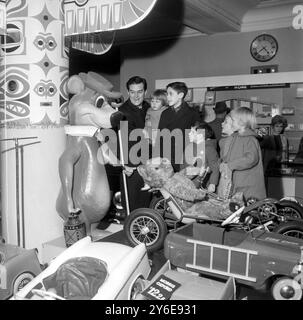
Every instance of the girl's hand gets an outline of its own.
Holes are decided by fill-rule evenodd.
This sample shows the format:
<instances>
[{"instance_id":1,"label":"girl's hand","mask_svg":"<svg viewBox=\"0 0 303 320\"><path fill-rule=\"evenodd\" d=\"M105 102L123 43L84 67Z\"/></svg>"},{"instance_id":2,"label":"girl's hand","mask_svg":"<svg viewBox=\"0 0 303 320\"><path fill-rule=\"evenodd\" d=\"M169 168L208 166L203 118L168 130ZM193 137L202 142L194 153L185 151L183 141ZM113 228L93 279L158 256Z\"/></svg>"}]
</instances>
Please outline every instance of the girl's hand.
<instances>
[{"instance_id":1,"label":"girl's hand","mask_svg":"<svg viewBox=\"0 0 303 320\"><path fill-rule=\"evenodd\" d=\"M192 166L189 166L185 168L186 175L195 176L200 174L201 168Z\"/></svg>"},{"instance_id":2,"label":"girl's hand","mask_svg":"<svg viewBox=\"0 0 303 320\"><path fill-rule=\"evenodd\" d=\"M208 192L213 192L211 193L215 192L216 188L217 187L213 184L209 184L208 189L207 187Z\"/></svg>"},{"instance_id":3,"label":"girl's hand","mask_svg":"<svg viewBox=\"0 0 303 320\"><path fill-rule=\"evenodd\" d=\"M223 175L225 179L231 179L232 175L232 172L228 166L228 164L224 162L223 161L220 165L220 168L219 168L221 175Z\"/></svg>"}]
</instances>

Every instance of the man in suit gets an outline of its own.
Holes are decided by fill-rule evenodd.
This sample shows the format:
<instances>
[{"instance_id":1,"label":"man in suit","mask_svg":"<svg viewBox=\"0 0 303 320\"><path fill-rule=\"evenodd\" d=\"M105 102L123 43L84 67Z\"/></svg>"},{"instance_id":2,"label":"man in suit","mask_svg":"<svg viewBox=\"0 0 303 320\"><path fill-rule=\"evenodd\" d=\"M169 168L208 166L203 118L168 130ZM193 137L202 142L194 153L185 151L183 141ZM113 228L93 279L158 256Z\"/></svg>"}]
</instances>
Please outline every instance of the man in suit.
<instances>
[{"instance_id":1,"label":"man in suit","mask_svg":"<svg viewBox=\"0 0 303 320\"><path fill-rule=\"evenodd\" d=\"M200 117L199 113L189 106L184 100L185 96L187 95L188 89L184 82L174 82L167 85L167 95L168 105L171 107L167 109L161 114L159 125L159 130L167 129L171 132L175 129L179 129L182 134L182 148L178 148L179 146L177 139L171 138L171 146L170 150L165 149L163 143L165 140L161 137L162 141L160 141L160 148L161 156L165 155L165 151L170 151L169 160L170 160L175 171L176 172L180 170L181 159L183 159L183 153L185 148L185 144L188 139L187 138L185 132L186 129L191 129L192 126L195 126L196 122L200 122Z\"/></svg>"},{"instance_id":2,"label":"man in suit","mask_svg":"<svg viewBox=\"0 0 303 320\"><path fill-rule=\"evenodd\" d=\"M130 212L137 208L148 207L151 199L151 193L146 191L141 191L141 189L144 185L143 178L137 173L136 167L141 163L134 163L133 159L137 156L140 158L141 154L133 155L131 151L132 147L140 141L139 137L136 141L129 141L129 134L135 129L144 129L146 112L150 105L144 100L147 89L147 83L145 79L138 76L134 76L129 79L126 84L128 94L128 98L125 102L118 110L123 113L126 118L126 122L123 122L121 126L121 132L125 132L122 127L128 125L128 137L122 136L123 149L126 142L128 145L128 159L125 159L128 170L127 179L127 184L129 204ZM123 207L126 208L125 201L125 192L122 178L122 174L120 180L122 201ZM148 141L146 141L147 145Z\"/></svg>"}]
</instances>

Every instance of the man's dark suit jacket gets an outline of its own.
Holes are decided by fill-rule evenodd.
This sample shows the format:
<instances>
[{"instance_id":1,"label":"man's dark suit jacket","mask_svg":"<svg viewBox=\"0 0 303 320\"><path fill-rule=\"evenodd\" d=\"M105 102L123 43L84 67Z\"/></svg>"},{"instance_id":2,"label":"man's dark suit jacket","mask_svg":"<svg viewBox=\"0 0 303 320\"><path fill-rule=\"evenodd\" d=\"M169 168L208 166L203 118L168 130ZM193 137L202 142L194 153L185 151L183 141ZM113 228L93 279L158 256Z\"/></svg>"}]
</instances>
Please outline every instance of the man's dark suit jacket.
<instances>
[{"instance_id":1,"label":"man's dark suit jacket","mask_svg":"<svg viewBox=\"0 0 303 320\"><path fill-rule=\"evenodd\" d=\"M130 134L132 130L137 129L143 129L145 125L145 118L147 110L150 106L148 102L144 101L141 109L131 103L132 102L128 99L119 109L119 111L123 113L126 118L122 121L127 121L128 123L128 135ZM140 141L140 139L137 140L139 141L128 141L128 151L130 151L133 145L134 145ZM136 166L139 164L134 164L130 161L126 165L132 166ZM123 143L127 141L125 136L122 137ZM129 156L128 154L128 159L130 160L130 154ZM119 154L119 149L118 152Z\"/></svg>"},{"instance_id":2,"label":"man's dark suit jacket","mask_svg":"<svg viewBox=\"0 0 303 320\"><path fill-rule=\"evenodd\" d=\"M138 208L149 207L151 199L152 193L145 191L141 191L141 189L144 185L144 182L142 178L136 169L131 176L126 178L127 182L128 192L128 196L130 211L132 211ZM123 120L128 122L128 136L132 130L137 129L143 129L145 125L145 120L146 112L150 105L144 101L141 109L131 103L129 99L119 108L119 111L123 113L126 118L127 119ZM124 136L122 133L123 148L126 148L124 144L127 144L128 156L128 160L125 164L131 167L137 167L140 163L132 163L130 160L131 156L130 152L132 147L133 146L140 141L139 137L137 141L128 141L128 137ZM126 208L126 198L122 175L120 175L120 182L122 202L123 207ZM123 132L123 123L121 126L121 132ZM148 143L147 139L144 143ZM138 157L140 154L138 151ZM118 151L119 154L119 148Z\"/></svg>"}]
</instances>

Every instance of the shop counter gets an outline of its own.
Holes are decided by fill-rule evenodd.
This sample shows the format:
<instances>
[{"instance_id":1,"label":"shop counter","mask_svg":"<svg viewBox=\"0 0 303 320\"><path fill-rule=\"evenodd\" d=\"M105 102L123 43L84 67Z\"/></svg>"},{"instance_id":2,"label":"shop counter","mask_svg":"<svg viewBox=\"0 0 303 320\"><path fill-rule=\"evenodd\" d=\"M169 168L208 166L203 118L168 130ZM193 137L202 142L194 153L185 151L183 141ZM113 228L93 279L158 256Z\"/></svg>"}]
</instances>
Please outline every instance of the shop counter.
<instances>
[{"instance_id":1,"label":"shop counter","mask_svg":"<svg viewBox=\"0 0 303 320\"><path fill-rule=\"evenodd\" d=\"M303 203L303 171L289 167L291 168L288 168L277 170L266 174L265 179L267 192L267 196L273 198L280 199L284 197L293 197L297 199L301 203Z\"/></svg>"}]
</instances>

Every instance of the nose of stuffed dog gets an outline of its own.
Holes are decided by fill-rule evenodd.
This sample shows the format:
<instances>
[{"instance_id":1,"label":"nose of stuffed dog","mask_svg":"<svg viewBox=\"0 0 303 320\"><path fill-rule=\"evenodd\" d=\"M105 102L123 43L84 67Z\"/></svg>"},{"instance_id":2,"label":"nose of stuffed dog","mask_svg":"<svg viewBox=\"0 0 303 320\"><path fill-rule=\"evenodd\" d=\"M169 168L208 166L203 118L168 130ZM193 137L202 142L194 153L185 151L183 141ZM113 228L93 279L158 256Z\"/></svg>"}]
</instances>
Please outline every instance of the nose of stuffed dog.
<instances>
[{"instance_id":1,"label":"nose of stuffed dog","mask_svg":"<svg viewBox=\"0 0 303 320\"><path fill-rule=\"evenodd\" d=\"M124 114L118 111L114 113L113 113L110 118L111 125L112 127L116 127L119 126L120 122L121 121L126 118L125 117Z\"/></svg>"}]
</instances>

